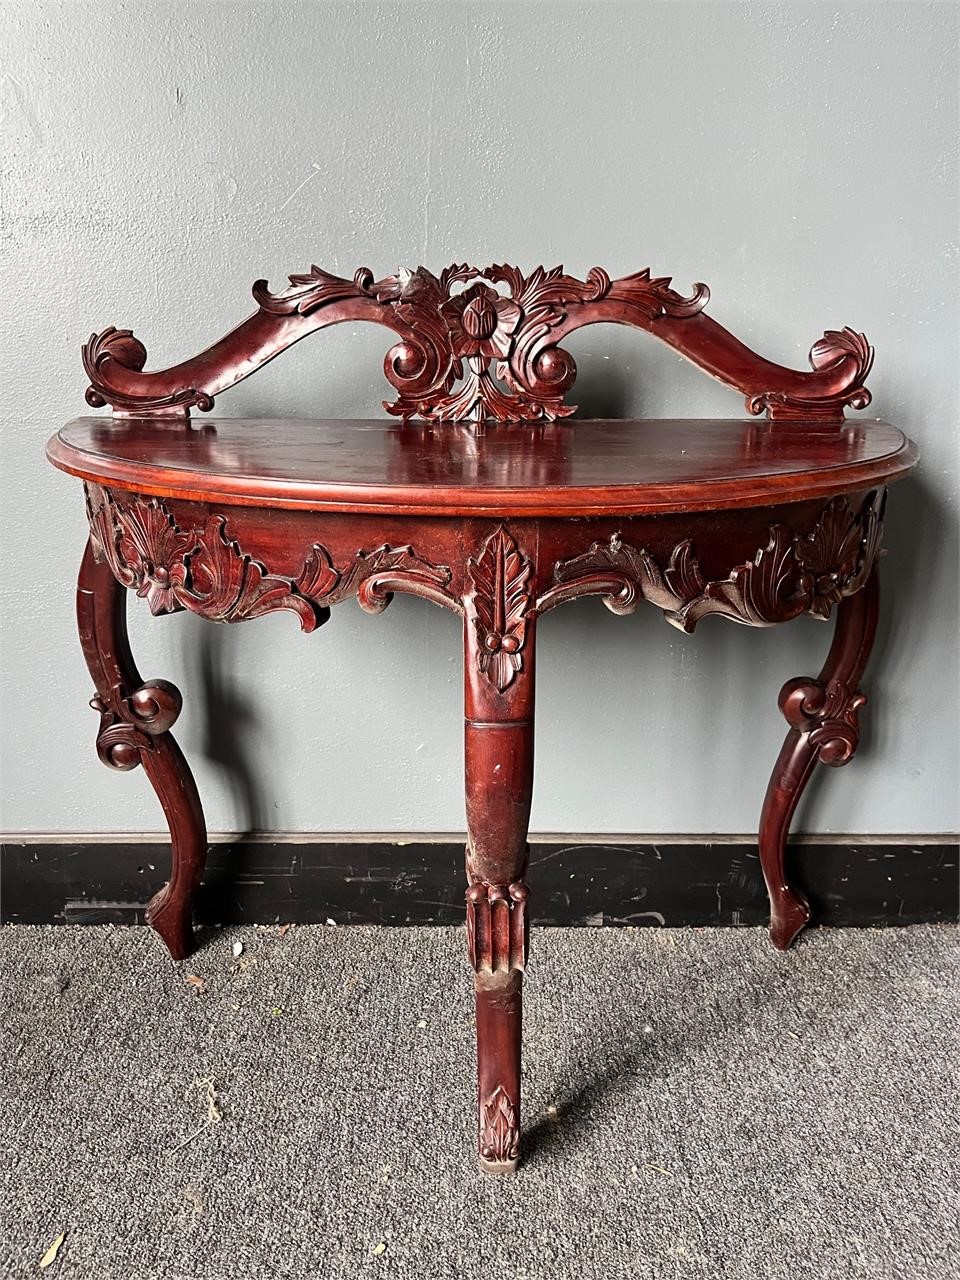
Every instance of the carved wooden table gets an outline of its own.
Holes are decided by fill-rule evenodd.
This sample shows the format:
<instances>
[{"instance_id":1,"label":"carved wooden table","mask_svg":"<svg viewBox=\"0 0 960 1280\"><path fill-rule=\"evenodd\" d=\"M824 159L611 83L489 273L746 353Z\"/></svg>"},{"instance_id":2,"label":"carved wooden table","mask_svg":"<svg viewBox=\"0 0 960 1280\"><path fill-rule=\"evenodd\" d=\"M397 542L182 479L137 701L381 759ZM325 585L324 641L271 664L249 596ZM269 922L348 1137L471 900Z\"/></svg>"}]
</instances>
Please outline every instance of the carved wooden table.
<instances>
[{"instance_id":1,"label":"carved wooden table","mask_svg":"<svg viewBox=\"0 0 960 1280\"><path fill-rule=\"evenodd\" d=\"M158 614L187 609L215 622L236 622L287 609L311 632L349 596L378 613L399 590L462 614L465 676L466 923L476 988L480 1160L490 1172L512 1169L519 1153L521 978L527 959L527 831L533 776L535 650L539 618L561 603L591 594L622 615L646 599L684 632L711 613L754 627L837 610L836 634L820 676L788 680L779 699L789 730L768 787L760 822L759 851L770 899L772 944L785 949L810 917L808 905L786 876L783 853L791 816L816 762L844 765L857 747L860 683L878 620L876 570L886 485L914 466L917 450L898 430L882 423L844 424L844 406L865 407L872 348L852 329L828 332L811 349L811 372L791 371L760 358L704 313L705 285L684 297L646 271L616 281L596 267L583 282L556 270L452 266L436 277L422 268L377 281L365 268L348 281L313 268L276 295L256 283L257 312L209 350L169 370L145 374L146 351L130 332L108 328L83 346L89 405L112 405L113 417L78 418L51 440L47 455L56 466L85 480L90 536L78 579L79 630L101 718L96 750L117 770L142 765L163 807L173 841L171 878L150 904L148 918L176 960L192 950L192 903L204 866L207 836L193 777L170 731L182 706L179 691L166 681L141 679L127 645L124 601L131 588ZM383 367L399 398L384 406L398 421L189 420L189 409L209 410L213 397L310 332L333 322L378 321L398 334ZM559 342L581 324L620 322L647 330L741 393L755 421L568 421L575 364Z\"/></svg>"}]
</instances>

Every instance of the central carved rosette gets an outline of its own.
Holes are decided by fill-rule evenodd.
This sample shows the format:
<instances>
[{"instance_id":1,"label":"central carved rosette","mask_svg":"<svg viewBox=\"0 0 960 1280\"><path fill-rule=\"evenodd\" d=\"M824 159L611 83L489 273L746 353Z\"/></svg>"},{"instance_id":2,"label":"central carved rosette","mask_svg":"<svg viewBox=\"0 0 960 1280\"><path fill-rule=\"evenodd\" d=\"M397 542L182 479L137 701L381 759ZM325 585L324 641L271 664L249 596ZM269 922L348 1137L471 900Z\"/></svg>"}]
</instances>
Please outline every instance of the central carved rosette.
<instances>
[{"instance_id":1,"label":"central carved rosette","mask_svg":"<svg viewBox=\"0 0 960 1280\"><path fill-rule=\"evenodd\" d=\"M503 422L551 421L571 415L576 407L564 403L564 396L576 379L576 364L569 352L556 345L565 334L587 320L587 308L601 302L645 322L662 315L680 318L699 313L709 293L700 285L692 297L684 298L671 289L669 278L652 278L649 269L613 282L603 269L593 268L582 281L556 268L538 267L526 277L517 267L495 264L481 270L455 263L435 276L423 267L399 274L390 296L405 331L404 340L391 349L385 362L385 374L401 394L395 404L385 403L386 411L406 419L477 422L489 418ZM324 273L317 273L316 288L328 287ZM469 285L460 293L452 291L463 283Z\"/></svg>"},{"instance_id":2,"label":"central carved rosette","mask_svg":"<svg viewBox=\"0 0 960 1280\"><path fill-rule=\"evenodd\" d=\"M501 296L494 288L483 282L477 282L461 294L453 297L439 307L450 332L451 347L455 357L483 357L484 364L489 360L506 358L510 353L514 334L522 315L520 306L512 300Z\"/></svg>"}]
</instances>

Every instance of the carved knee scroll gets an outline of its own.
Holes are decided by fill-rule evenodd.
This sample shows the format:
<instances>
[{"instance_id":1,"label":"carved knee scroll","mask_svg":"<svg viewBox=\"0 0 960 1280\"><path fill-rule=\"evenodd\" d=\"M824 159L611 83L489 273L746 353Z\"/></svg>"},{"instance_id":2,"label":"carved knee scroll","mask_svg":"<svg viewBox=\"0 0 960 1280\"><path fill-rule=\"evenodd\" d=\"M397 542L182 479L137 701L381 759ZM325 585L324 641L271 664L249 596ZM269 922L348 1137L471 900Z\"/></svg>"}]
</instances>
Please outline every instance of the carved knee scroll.
<instances>
[{"instance_id":1,"label":"carved knee scroll","mask_svg":"<svg viewBox=\"0 0 960 1280\"><path fill-rule=\"evenodd\" d=\"M143 751L154 749L153 740L171 728L179 716L183 699L177 687L167 681L158 679L141 685L126 697L120 693L109 702L98 694L90 702L91 707L100 713L101 721L96 742L97 755L106 766L122 771L130 770L141 764Z\"/></svg>"}]
</instances>

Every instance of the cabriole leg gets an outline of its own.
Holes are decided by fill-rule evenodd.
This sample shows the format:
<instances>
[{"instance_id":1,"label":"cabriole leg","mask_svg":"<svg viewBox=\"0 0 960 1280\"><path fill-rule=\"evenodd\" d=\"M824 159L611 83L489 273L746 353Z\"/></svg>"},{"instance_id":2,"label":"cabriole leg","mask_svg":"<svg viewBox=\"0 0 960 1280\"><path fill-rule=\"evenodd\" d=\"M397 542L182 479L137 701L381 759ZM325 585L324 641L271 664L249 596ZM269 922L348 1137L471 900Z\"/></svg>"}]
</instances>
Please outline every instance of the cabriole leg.
<instances>
[{"instance_id":1,"label":"cabriole leg","mask_svg":"<svg viewBox=\"0 0 960 1280\"><path fill-rule=\"evenodd\" d=\"M774 947L786 951L812 914L805 898L787 882L784 865L785 846L793 814L817 762L836 767L849 762L859 742L858 712L867 700L858 688L874 641L878 612L878 583L875 569L862 589L839 603L833 642L818 678L802 677L788 681L780 691L779 706L790 727L768 785L760 822L759 853L771 907L770 937Z\"/></svg>"},{"instance_id":2,"label":"cabriole leg","mask_svg":"<svg viewBox=\"0 0 960 1280\"><path fill-rule=\"evenodd\" d=\"M162 805L171 835L172 866L170 879L147 906L147 921L163 939L173 960L184 959L193 949L192 914L194 897L204 868L207 849L206 829L195 781L170 729L181 710L181 695L174 685L162 680L143 681L136 668L129 647L126 623L126 589L117 581L108 565L98 562L88 542L78 577L77 610L80 643L97 693L91 704L101 714L96 750L103 762L114 769L131 770L141 763Z\"/></svg>"},{"instance_id":3,"label":"cabriole leg","mask_svg":"<svg viewBox=\"0 0 960 1280\"><path fill-rule=\"evenodd\" d=\"M527 836L533 780L534 728L534 619L526 617L526 584L531 568L502 529L487 541L484 553L471 567L476 589L465 601L465 787L468 840L466 853L468 953L475 972L477 1034L478 1146L481 1169L491 1173L512 1172L519 1159L522 976L527 956Z\"/></svg>"}]
</instances>

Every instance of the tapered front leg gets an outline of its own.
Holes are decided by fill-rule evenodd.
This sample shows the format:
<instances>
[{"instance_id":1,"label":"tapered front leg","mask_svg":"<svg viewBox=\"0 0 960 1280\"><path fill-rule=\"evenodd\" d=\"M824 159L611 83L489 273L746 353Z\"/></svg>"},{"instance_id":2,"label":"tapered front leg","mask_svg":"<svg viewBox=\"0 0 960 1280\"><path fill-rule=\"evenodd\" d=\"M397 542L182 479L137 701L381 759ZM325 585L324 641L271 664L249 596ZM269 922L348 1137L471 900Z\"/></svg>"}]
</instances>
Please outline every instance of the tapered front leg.
<instances>
[{"instance_id":1,"label":"tapered front leg","mask_svg":"<svg viewBox=\"0 0 960 1280\"><path fill-rule=\"evenodd\" d=\"M519 1158L522 975L527 955L527 837L533 778L534 716L534 618L530 615L529 579L533 568L503 528L488 538L479 556L468 564L471 589L465 597L465 777L467 829L467 935L469 956L475 970L478 1086L478 1145L481 1168L490 1173L512 1172Z\"/></svg>"},{"instance_id":2,"label":"tapered front leg","mask_svg":"<svg viewBox=\"0 0 960 1280\"><path fill-rule=\"evenodd\" d=\"M788 681L781 690L779 704L790 726L768 786L760 822L759 853L771 907L770 937L775 949L786 950L811 917L809 903L787 880L784 863L786 842L793 814L817 762L836 767L849 762L859 743L858 711L867 700L858 687L874 642L878 612L878 583L875 569L861 590L839 603L833 643L818 678L802 677Z\"/></svg>"},{"instance_id":3,"label":"tapered front leg","mask_svg":"<svg viewBox=\"0 0 960 1280\"><path fill-rule=\"evenodd\" d=\"M163 807L172 841L172 866L170 879L148 904L147 919L165 943L173 960L184 959L193 949L192 914L194 897L205 863L208 839L195 781L170 730L181 710L181 697L174 685L162 680L142 681L129 650L126 622L126 591L106 564L98 562L89 542L79 572L77 599L78 626L83 652L97 692L91 704L101 714L96 750L103 762L114 769L131 770L141 763Z\"/></svg>"}]
</instances>

